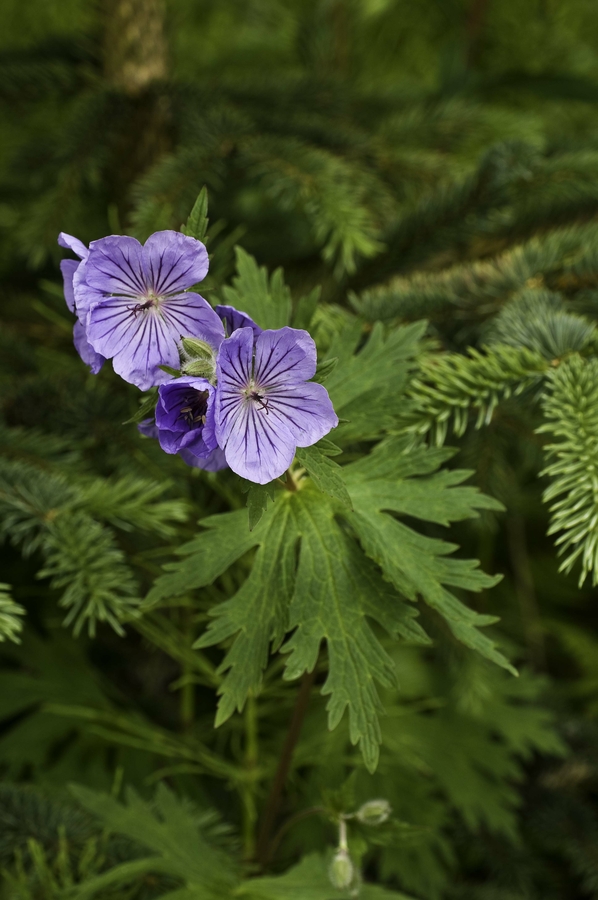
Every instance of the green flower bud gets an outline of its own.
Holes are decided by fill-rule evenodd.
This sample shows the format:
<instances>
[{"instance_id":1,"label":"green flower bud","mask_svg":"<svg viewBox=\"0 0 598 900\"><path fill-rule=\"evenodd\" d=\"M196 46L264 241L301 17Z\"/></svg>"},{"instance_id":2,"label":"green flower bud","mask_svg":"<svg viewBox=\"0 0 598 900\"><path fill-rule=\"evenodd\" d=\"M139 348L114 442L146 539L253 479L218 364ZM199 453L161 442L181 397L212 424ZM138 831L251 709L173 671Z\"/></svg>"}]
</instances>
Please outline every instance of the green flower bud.
<instances>
[{"instance_id":1,"label":"green flower bud","mask_svg":"<svg viewBox=\"0 0 598 900\"><path fill-rule=\"evenodd\" d=\"M182 370L183 374L206 378L206 379L211 380L215 372L215 366L213 361L204 359L193 359L183 365Z\"/></svg>"},{"instance_id":2,"label":"green flower bud","mask_svg":"<svg viewBox=\"0 0 598 900\"><path fill-rule=\"evenodd\" d=\"M214 351L210 344L198 338L192 337L181 337L181 345L185 355L192 359L214 360Z\"/></svg>"},{"instance_id":3,"label":"green flower bud","mask_svg":"<svg viewBox=\"0 0 598 900\"><path fill-rule=\"evenodd\" d=\"M332 885L339 890L343 890L349 888L354 879L355 871L353 864L347 850L343 849L339 849L336 853L329 868L329 878Z\"/></svg>"},{"instance_id":4,"label":"green flower bud","mask_svg":"<svg viewBox=\"0 0 598 900\"><path fill-rule=\"evenodd\" d=\"M371 826L377 826L387 821L391 813L391 807L388 801L384 799L374 799L363 804L356 814L356 818L363 824Z\"/></svg>"}]
</instances>

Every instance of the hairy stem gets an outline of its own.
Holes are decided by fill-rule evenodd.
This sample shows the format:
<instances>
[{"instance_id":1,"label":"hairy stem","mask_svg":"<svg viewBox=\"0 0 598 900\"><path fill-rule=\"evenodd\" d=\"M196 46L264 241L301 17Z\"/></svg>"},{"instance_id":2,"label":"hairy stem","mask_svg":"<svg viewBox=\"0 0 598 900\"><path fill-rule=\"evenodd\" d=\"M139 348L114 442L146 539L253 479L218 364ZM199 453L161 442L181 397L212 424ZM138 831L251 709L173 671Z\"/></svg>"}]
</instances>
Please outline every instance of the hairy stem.
<instances>
[{"instance_id":1,"label":"hairy stem","mask_svg":"<svg viewBox=\"0 0 598 900\"><path fill-rule=\"evenodd\" d=\"M308 708L310 692L316 676L316 666L312 672L304 674L300 686L277 768L265 806L257 845L256 858L262 867L266 866L271 856L272 849L270 839L274 827L281 807L284 786L286 782L291 765L294 751L299 738L304 719Z\"/></svg>"}]
</instances>

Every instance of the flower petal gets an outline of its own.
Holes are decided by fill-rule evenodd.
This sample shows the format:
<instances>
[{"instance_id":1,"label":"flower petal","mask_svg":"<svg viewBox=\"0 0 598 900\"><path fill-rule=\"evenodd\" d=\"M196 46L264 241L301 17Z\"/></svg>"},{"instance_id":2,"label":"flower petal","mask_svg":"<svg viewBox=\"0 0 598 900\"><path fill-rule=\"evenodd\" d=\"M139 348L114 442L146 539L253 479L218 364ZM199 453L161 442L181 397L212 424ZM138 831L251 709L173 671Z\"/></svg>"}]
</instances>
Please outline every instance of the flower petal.
<instances>
[{"instance_id":1,"label":"flower petal","mask_svg":"<svg viewBox=\"0 0 598 900\"><path fill-rule=\"evenodd\" d=\"M202 458L197 457L190 451L186 449L182 449L178 454L188 466L209 471L217 471L227 467L227 465L224 453L218 446L206 457ZM158 429L154 419L148 418L139 423L137 427L140 433L146 437L158 439Z\"/></svg>"},{"instance_id":2,"label":"flower petal","mask_svg":"<svg viewBox=\"0 0 598 900\"><path fill-rule=\"evenodd\" d=\"M265 484L282 475L288 468L293 460L295 452L295 441L293 436L285 426L278 421L271 420L264 410L247 401L241 400L238 405L236 415L229 420L231 424L227 430L225 442L219 441L224 450L227 463L234 472L247 479L256 483Z\"/></svg>"},{"instance_id":3,"label":"flower petal","mask_svg":"<svg viewBox=\"0 0 598 900\"><path fill-rule=\"evenodd\" d=\"M218 383L216 401L216 436L219 446L225 451L226 461L236 474L258 483L266 483L281 475L289 466L294 456L295 442L294 437L280 419L270 421L265 409L258 406L244 396L242 392L249 384L252 376L253 332L251 328L245 327L238 330L229 338L222 343L218 360Z\"/></svg>"},{"instance_id":4,"label":"flower petal","mask_svg":"<svg viewBox=\"0 0 598 900\"><path fill-rule=\"evenodd\" d=\"M160 303L160 310L163 317L168 323L178 340L183 336L197 337L209 343L215 350L219 348L224 338L224 328L218 316L206 300L198 294L191 292L185 292L167 298Z\"/></svg>"},{"instance_id":5,"label":"flower petal","mask_svg":"<svg viewBox=\"0 0 598 900\"><path fill-rule=\"evenodd\" d=\"M75 312L75 298L73 284L74 276L81 263L78 261L66 259L61 261L60 267L63 278L64 294L66 303L68 308L71 312Z\"/></svg>"},{"instance_id":6,"label":"flower petal","mask_svg":"<svg viewBox=\"0 0 598 900\"><path fill-rule=\"evenodd\" d=\"M256 339L254 377L256 384L262 387L273 387L279 384L290 384L307 381L315 374L317 362L317 353L314 341L306 331L284 327L276 330L266 330Z\"/></svg>"},{"instance_id":7,"label":"flower petal","mask_svg":"<svg viewBox=\"0 0 598 900\"><path fill-rule=\"evenodd\" d=\"M267 392L267 412L272 424L279 423L288 429L298 447L311 446L327 434L338 425L338 419L327 391L323 385L311 382L292 385L281 385Z\"/></svg>"},{"instance_id":8,"label":"flower petal","mask_svg":"<svg viewBox=\"0 0 598 900\"><path fill-rule=\"evenodd\" d=\"M143 390L170 380L172 376L159 369L160 365L179 367L179 356L177 348L178 334L172 332L171 327L155 309L137 311L131 298L113 297L94 305L89 314L87 330L88 339L96 351L108 358L113 358L113 369L125 380L136 385Z\"/></svg>"},{"instance_id":9,"label":"flower petal","mask_svg":"<svg viewBox=\"0 0 598 900\"><path fill-rule=\"evenodd\" d=\"M77 238L68 234L61 232L58 237L58 243L61 247L72 250L82 261L87 258L89 254L88 248Z\"/></svg>"},{"instance_id":10,"label":"flower petal","mask_svg":"<svg viewBox=\"0 0 598 900\"><path fill-rule=\"evenodd\" d=\"M224 323L226 335L229 336L235 331L243 327L251 327L256 339L263 331L248 314L233 307L228 305L216 305L215 311Z\"/></svg>"},{"instance_id":11,"label":"flower petal","mask_svg":"<svg viewBox=\"0 0 598 900\"><path fill-rule=\"evenodd\" d=\"M75 309L74 310L82 321L86 322L90 308L95 304L105 299L105 293L88 285L85 278L87 267L87 260L83 260L78 266L73 277L73 290Z\"/></svg>"},{"instance_id":12,"label":"flower petal","mask_svg":"<svg viewBox=\"0 0 598 900\"><path fill-rule=\"evenodd\" d=\"M142 255L142 246L136 239L126 236L113 235L91 242L85 277L86 283L91 287L108 294L117 294L136 297L146 295L148 288L145 276Z\"/></svg>"},{"instance_id":13,"label":"flower petal","mask_svg":"<svg viewBox=\"0 0 598 900\"><path fill-rule=\"evenodd\" d=\"M183 376L160 386L158 404L156 408L156 424L159 431L158 436L162 449L169 453L176 453L183 449L188 449L198 457L206 457L217 446L214 431L214 387L205 379L192 376ZM205 415L205 423L191 423L181 415L181 409L188 401L189 396L195 391L208 392L207 405Z\"/></svg>"},{"instance_id":14,"label":"flower petal","mask_svg":"<svg viewBox=\"0 0 598 900\"><path fill-rule=\"evenodd\" d=\"M159 295L177 293L204 279L208 271L209 261L206 248L202 242L178 232L169 230L154 233L148 238L143 248L142 257L145 279L154 292Z\"/></svg>"},{"instance_id":15,"label":"flower petal","mask_svg":"<svg viewBox=\"0 0 598 900\"><path fill-rule=\"evenodd\" d=\"M96 352L87 340L86 329L78 319L74 325L73 336L74 345L83 362L89 366L92 374L97 374L102 367L105 361L105 357Z\"/></svg>"},{"instance_id":16,"label":"flower petal","mask_svg":"<svg viewBox=\"0 0 598 900\"><path fill-rule=\"evenodd\" d=\"M144 436L149 438L158 439L158 429L154 419L150 418L146 418L140 422L137 426L140 433Z\"/></svg>"},{"instance_id":17,"label":"flower petal","mask_svg":"<svg viewBox=\"0 0 598 900\"><path fill-rule=\"evenodd\" d=\"M213 472L227 468L227 464L224 452L217 446L206 458L198 458L188 450L181 450L179 455L187 465L207 471Z\"/></svg>"}]
</instances>

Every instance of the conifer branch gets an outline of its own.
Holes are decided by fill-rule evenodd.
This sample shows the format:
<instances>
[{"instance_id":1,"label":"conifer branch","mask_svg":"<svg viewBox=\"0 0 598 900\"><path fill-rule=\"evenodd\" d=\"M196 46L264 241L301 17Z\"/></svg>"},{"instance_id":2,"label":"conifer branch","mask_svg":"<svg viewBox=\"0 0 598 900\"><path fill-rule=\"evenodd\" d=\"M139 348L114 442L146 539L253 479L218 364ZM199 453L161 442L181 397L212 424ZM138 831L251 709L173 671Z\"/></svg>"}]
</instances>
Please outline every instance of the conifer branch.
<instances>
[{"instance_id":1,"label":"conifer branch","mask_svg":"<svg viewBox=\"0 0 598 900\"><path fill-rule=\"evenodd\" d=\"M551 374L549 381L549 392L543 400L543 409L547 422L538 430L556 439L545 447L547 465L541 474L549 477L551 482L544 492L543 500L550 505L551 521L548 534L559 534L556 543L559 554L564 557L559 570L569 573L577 561L581 563L579 586L591 575L593 585L598 584L598 359L585 360L577 355L572 357Z\"/></svg>"},{"instance_id":2,"label":"conifer branch","mask_svg":"<svg viewBox=\"0 0 598 900\"><path fill-rule=\"evenodd\" d=\"M432 442L439 446L444 443L450 426L457 437L465 432L472 412L476 413L476 429L489 422L498 403L522 392L537 383L549 371L550 363L537 352L503 345L496 345L481 352L470 348L468 355L455 354L433 355L424 358L408 392L409 406L404 418L407 430L421 435L430 433Z\"/></svg>"}]
</instances>

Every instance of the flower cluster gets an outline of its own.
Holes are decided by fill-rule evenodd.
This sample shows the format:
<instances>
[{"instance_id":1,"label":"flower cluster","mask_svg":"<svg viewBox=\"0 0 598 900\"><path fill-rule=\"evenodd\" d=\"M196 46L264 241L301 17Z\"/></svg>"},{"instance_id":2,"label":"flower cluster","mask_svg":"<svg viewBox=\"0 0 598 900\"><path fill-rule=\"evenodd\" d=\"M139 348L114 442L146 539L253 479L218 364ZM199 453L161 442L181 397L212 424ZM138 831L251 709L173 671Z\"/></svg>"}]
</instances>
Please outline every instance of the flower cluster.
<instances>
[{"instance_id":1,"label":"flower cluster","mask_svg":"<svg viewBox=\"0 0 598 900\"><path fill-rule=\"evenodd\" d=\"M204 244L179 232L164 231L153 234L143 245L131 237L113 235L90 243L89 248L72 236L61 233L58 244L73 251L80 259L61 262L66 303L75 316L74 341L77 352L95 374L109 358L120 377L144 390L159 386L155 417L140 424L141 432L157 439L165 452L179 455L190 465L213 471L228 466L239 475L258 483L266 483L283 474L292 461L297 447L311 446L339 423L325 387L311 381L316 371L316 347L308 332L288 327L264 331L245 313L227 305L214 308L192 288L206 277L209 262Z\"/></svg>"}]
</instances>

